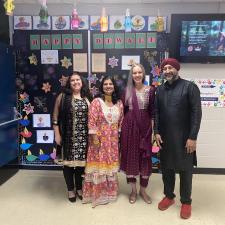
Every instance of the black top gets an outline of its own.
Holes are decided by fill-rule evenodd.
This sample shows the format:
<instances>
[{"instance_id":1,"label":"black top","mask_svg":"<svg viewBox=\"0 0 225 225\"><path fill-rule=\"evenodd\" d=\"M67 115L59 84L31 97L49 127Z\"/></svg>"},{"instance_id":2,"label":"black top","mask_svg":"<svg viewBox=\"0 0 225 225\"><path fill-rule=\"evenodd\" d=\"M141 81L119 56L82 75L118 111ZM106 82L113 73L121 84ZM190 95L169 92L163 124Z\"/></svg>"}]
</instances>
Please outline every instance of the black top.
<instances>
[{"instance_id":1,"label":"black top","mask_svg":"<svg viewBox=\"0 0 225 225\"><path fill-rule=\"evenodd\" d=\"M189 81L180 78L170 85L167 81L164 85L159 86L156 92L155 107L155 114L154 133L161 135L163 142L162 148L160 152L161 160L161 165L165 168L173 169L178 170L187 170L191 168L197 164L196 153L188 154L185 147L187 139L196 140L199 131L201 120L202 114L201 107L200 92L197 86L193 83Z\"/></svg>"}]
</instances>

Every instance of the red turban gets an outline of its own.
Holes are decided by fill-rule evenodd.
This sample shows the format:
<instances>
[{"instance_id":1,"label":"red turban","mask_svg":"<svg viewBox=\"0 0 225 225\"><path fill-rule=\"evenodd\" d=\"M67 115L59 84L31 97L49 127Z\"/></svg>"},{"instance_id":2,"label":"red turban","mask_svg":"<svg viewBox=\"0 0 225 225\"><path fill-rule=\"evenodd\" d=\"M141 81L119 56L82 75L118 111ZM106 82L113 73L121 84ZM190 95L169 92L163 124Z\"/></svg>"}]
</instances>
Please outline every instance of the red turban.
<instances>
[{"instance_id":1,"label":"red turban","mask_svg":"<svg viewBox=\"0 0 225 225\"><path fill-rule=\"evenodd\" d=\"M173 67L178 71L180 70L180 63L174 58L166 58L168 59L164 59L161 64L160 67L162 70L164 67L164 66L168 65L168 64L172 66Z\"/></svg>"}]
</instances>

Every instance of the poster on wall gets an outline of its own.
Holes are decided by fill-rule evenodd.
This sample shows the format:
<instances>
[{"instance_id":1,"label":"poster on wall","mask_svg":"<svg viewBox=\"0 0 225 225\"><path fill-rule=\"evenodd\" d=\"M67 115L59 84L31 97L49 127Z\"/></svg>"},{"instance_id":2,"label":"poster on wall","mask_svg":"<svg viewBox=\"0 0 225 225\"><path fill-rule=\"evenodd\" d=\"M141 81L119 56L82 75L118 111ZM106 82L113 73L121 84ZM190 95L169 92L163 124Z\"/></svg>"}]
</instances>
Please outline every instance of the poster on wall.
<instances>
[{"instance_id":1,"label":"poster on wall","mask_svg":"<svg viewBox=\"0 0 225 225\"><path fill-rule=\"evenodd\" d=\"M32 28L32 17L30 16L14 16L14 30L31 30Z\"/></svg>"},{"instance_id":2,"label":"poster on wall","mask_svg":"<svg viewBox=\"0 0 225 225\"><path fill-rule=\"evenodd\" d=\"M79 26L78 30L88 30L89 28L89 16L78 16L79 18ZM71 26L71 31L72 29L72 24Z\"/></svg>"},{"instance_id":3,"label":"poster on wall","mask_svg":"<svg viewBox=\"0 0 225 225\"><path fill-rule=\"evenodd\" d=\"M70 30L70 17L68 16L52 16L52 30Z\"/></svg>"},{"instance_id":4,"label":"poster on wall","mask_svg":"<svg viewBox=\"0 0 225 225\"><path fill-rule=\"evenodd\" d=\"M92 53L92 72L101 72L105 73L106 71L106 54L104 53Z\"/></svg>"},{"instance_id":5,"label":"poster on wall","mask_svg":"<svg viewBox=\"0 0 225 225\"><path fill-rule=\"evenodd\" d=\"M58 50L41 50L41 63L44 64L57 64L59 63L58 56Z\"/></svg>"},{"instance_id":6,"label":"poster on wall","mask_svg":"<svg viewBox=\"0 0 225 225\"><path fill-rule=\"evenodd\" d=\"M110 16L109 19L109 29L112 30L123 30L125 29L124 25L125 21L125 16Z\"/></svg>"},{"instance_id":7,"label":"poster on wall","mask_svg":"<svg viewBox=\"0 0 225 225\"><path fill-rule=\"evenodd\" d=\"M49 15L47 22L48 23L43 23L40 18L40 16L33 16L33 30L50 30L51 28L51 18Z\"/></svg>"},{"instance_id":8,"label":"poster on wall","mask_svg":"<svg viewBox=\"0 0 225 225\"><path fill-rule=\"evenodd\" d=\"M47 127L51 127L51 123L50 114L33 114L33 127L40 128Z\"/></svg>"},{"instance_id":9,"label":"poster on wall","mask_svg":"<svg viewBox=\"0 0 225 225\"><path fill-rule=\"evenodd\" d=\"M73 56L73 71L83 72L87 72L87 53L74 53Z\"/></svg>"},{"instance_id":10,"label":"poster on wall","mask_svg":"<svg viewBox=\"0 0 225 225\"><path fill-rule=\"evenodd\" d=\"M130 70L131 66L135 63L140 63L140 56L136 55L131 55L129 56L122 56L122 68L120 69L125 70Z\"/></svg>"},{"instance_id":11,"label":"poster on wall","mask_svg":"<svg viewBox=\"0 0 225 225\"><path fill-rule=\"evenodd\" d=\"M193 82L199 87L201 96L201 100L202 106L209 107L225 107L225 80L223 79L191 79L192 83Z\"/></svg>"},{"instance_id":12,"label":"poster on wall","mask_svg":"<svg viewBox=\"0 0 225 225\"><path fill-rule=\"evenodd\" d=\"M52 130L38 130L36 131L37 143L47 143L51 144L50 143L52 144L54 141L54 131Z\"/></svg>"}]
</instances>

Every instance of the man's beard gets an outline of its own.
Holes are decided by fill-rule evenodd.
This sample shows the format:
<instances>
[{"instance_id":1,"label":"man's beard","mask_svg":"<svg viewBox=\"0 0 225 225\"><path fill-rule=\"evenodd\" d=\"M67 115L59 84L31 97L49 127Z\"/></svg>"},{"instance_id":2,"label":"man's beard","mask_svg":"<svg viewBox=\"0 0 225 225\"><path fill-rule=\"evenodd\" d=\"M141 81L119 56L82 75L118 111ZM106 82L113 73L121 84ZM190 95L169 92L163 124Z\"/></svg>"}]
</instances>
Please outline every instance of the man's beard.
<instances>
[{"instance_id":1,"label":"man's beard","mask_svg":"<svg viewBox=\"0 0 225 225\"><path fill-rule=\"evenodd\" d=\"M176 80L178 79L178 74L169 73L171 74L169 74L170 78L168 80L166 75L164 75L164 78L169 82L167 83L171 84ZM171 78L171 76L172 76L172 77Z\"/></svg>"}]
</instances>

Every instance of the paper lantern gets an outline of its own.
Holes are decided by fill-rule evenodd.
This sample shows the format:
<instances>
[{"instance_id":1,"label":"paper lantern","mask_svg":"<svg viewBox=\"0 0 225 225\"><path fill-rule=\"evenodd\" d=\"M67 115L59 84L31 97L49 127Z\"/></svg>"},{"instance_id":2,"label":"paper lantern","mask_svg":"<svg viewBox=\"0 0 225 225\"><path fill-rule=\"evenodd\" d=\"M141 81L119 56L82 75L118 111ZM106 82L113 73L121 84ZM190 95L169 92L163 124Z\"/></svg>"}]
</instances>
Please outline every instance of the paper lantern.
<instances>
[{"instance_id":1,"label":"paper lantern","mask_svg":"<svg viewBox=\"0 0 225 225\"><path fill-rule=\"evenodd\" d=\"M72 13L71 24L71 28L74 29L78 29L79 28L80 20L78 16L77 10L74 8Z\"/></svg>"},{"instance_id":2,"label":"paper lantern","mask_svg":"<svg viewBox=\"0 0 225 225\"><path fill-rule=\"evenodd\" d=\"M102 8L102 14L100 20L101 32L107 32L108 30L108 17L106 16L106 12L105 8Z\"/></svg>"},{"instance_id":3,"label":"paper lantern","mask_svg":"<svg viewBox=\"0 0 225 225\"><path fill-rule=\"evenodd\" d=\"M131 23L130 10L128 9L126 9L125 23L124 24L125 28L125 32L131 32Z\"/></svg>"},{"instance_id":4,"label":"paper lantern","mask_svg":"<svg viewBox=\"0 0 225 225\"><path fill-rule=\"evenodd\" d=\"M48 15L49 17L46 3L46 0L43 0L42 3L39 14L40 18L40 24L47 24L48 20Z\"/></svg>"},{"instance_id":5,"label":"paper lantern","mask_svg":"<svg viewBox=\"0 0 225 225\"><path fill-rule=\"evenodd\" d=\"M15 7L14 2L14 0L5 0L4 6L6 13L6 15L12 16L13 15L13 11Z\"/></svg>"}]
</instances>

